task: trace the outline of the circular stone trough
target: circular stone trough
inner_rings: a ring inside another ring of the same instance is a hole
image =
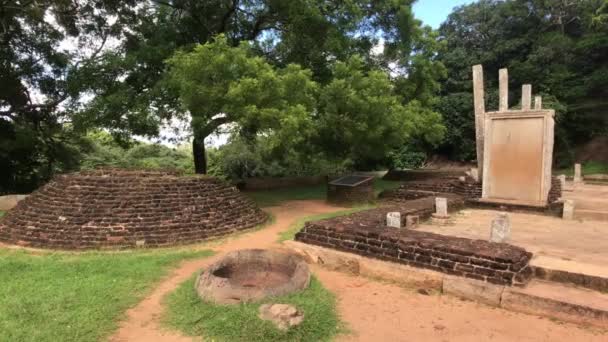
[[[310,272],[305,261],[295,254],[271,250],[249,249],[230,252],[199,275],[195,285],[196,290],[202,299],[221,304],[234,304],[242,302],[258,301],[267,297],[284,295],[307,288],[310,281]]]

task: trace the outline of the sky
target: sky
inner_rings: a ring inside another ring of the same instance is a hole
[[[474,2],[473,0],[417,0],[413,7],[415,17],[421,20],[426,24],[434,28],[438,28],[440,25],[447,17],[451,13],[453,8],[462,5]]]

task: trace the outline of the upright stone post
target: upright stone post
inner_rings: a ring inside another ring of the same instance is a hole
[[[522,87],[521,109],[524,110],[530,110],[531,108],[531,97],[532,89],[530,84],[523,84]]]
[[[566,175],[560,174],[562,175],[558,175],[557,177],[560,182],[562,192],[563,191],[565,191],[566,185]]]
[[[439,197],[435,197],[435,212],[432,216],[432,222],[436,224],[442,225],[446,225],[448,223],[449,215],[448,216],[447,199],[445,198]]]
[[[508,70],[505,68],[499,70],[499,111],[502,112],[507,111],[509,106],[508,105],[509,88],[508,83]]]
[[[389,212],[388,211],[386,220],[387,222],[387,226],[397,228],[401,228],[401,216],[400,212]]]
[[[575,218],[574,217],[575,204],[573,200],[566,200],[564,201],[563,210],[563,219],[567,220],[571,220]]]
[[[491,225],[490,240],[491,242],[502,243],[506,242],[510,239],[511,235],[511,226],[509,217],[506,212],[501,212],[496,218],[492,220]]]
[[[483,71],[482,65],[473,65],[473,81],[474,103],[475,126],[476,138],[476,152],[478,171],[480,175],[483,171],[483,156],[485,113],[485,101]]]
[[[582,183],[583,179],[582,176],[581,165],[580,163],[576,163],[574,169],[574,183]]]
[[[540,96],[535,96],[534,105],[534,109],[537,110],[542,110],[542,97]]]

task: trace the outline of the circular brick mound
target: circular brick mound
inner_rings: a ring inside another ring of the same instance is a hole
[[[12,244],[43,248],[68,249],[123,248],[150,246],[155,247],[191,243],[253,227],[264,222],[268,217],[255,204],[224,182],[208,176],[181,176],[175,172],[153,171],[97,170],[58,176],[23,200],[0,220],[0,241]]]
[[[244,302],[257,301],[267,297],[283,295],[304,289],[310,284],[310,272],[305,261],[295,254],[270,250],[252,249],[250,250],[240,250],[229,253],[200,274],[196,282],[195,287],[200,297],[205,300],[221,304],[233,304]]]

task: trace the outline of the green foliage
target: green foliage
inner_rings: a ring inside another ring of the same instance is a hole
[[[319,214],[307,216],[299,219],[290,225],[288,229],[280,233],[278,241],[280,242],[294,239],[296,234],[303,228],[306,222],[310,222],[342,216],[348,215],[354,213],[375,208],[377,206],[368,204],[366,205],[358,206],[350,209],[329,213]]]
[[[413,150],[407,145],[400,149],[389,154],[389,158],[391,159],[391,168],[400,170],[409,169],[414,169],[422,167],[427,158],[426,153],[418,151]]]
[[[110,167],[148,169],[173,169],[180,170],[186,173],[193,173],[193,167],[192,156],[189,150],[183,147],[172,148],[158,144],[152,144],[134,141],[129,141],[126,147],[116,142],[112,136],[104,132],[100,131],[88,134],[86,138],[87,143],[83,150],[82,157],[80,161],[80,165],[82,169],[92,169],[100,167]]]
[[[449,132],[445,143],[440,150],[449,153],[454,159],[474,159],[474,118],[472,108],[471,66],[477,64],[484,65],[486,93],[487,97],[486,110],[495,110],[497,103],[496,95],[499,68],[508,67],[510,79],[510,105],[516,107],[519,103],[521,84],[528,83],[533,85],[535,93],[543,96],[543,107],[556,109],[556,156],[559,164],[568,162],[574,145],[584,142],[593,136],[608,134],[608,122],[604,114],[608,108],[608,103],[604,100],[608,95],[608,74],[604,56],[608,53],[608,25],[596,25],[601,16],[603,0],[576,1],[546,0],[515,0],[509,1],[483,0],[456,9],[440,28],[441,39],[448,47],[439,53],[439,58],[448,69],[448,77],[442,90],[443,97],[437,108],[444,116]]]
[[[303,323],[284,332],[277,329],[271,322],[263,320],[258,317],[258,308],[263,303],[247,303],[229,306],[212,304],[202,301],[194,289],[194,277],[184,283],[167,298],[167,310],[163,319],[164,324],[191,336],[203,336],[208,339],[219,341],[330,341],[340,330],[340,321],[337,313],[335,296],[324,288],[316,278],[312,277],[309,287],[305,290],[288,295],[268,299],[263,302],[292,304],[304,313],[304,319]]]
[[[593,161],[589,161],[591,162],[582,163],[581,168],[582,175],[603,174],[608,174],[608,164],[600,162]],[[574,176],[574,169],[572,166],[565,168],[556,171],[555,174],[564,174],[570,176]]]
[[[314,121],[317,128],[319,145],[330,155],[355,161],[357,168],[365,169],[367,165],[375,165],[384,160],[389,152],[417,138],[431,145],[437,145],[441,140],[445,132],[440,115],[424,106],[418,100],[413,100],[404,105],[387,73],[377,70],[366,71],[361,58],[354,56],[346,62],[337,62],[334,67],[332,81],[324,87],[319,100],[318,118]]]
[[[170,251],[103,253],[98,252],[79,254],[57,253],[41,255],[3,249],[0,253],[0,298],[0,340],[5,341],[95,341],[104,339],[118,327],[118,323],[127,309],[140,301],[159,280],[174,266],[184,259],[210,256],[211,252]]]

